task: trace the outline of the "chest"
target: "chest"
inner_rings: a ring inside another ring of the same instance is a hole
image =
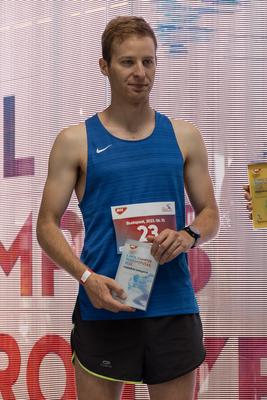
[[[131,182],[136,185],[141,185],[143,183],[147,184],[153,179],[159,182],[172,179],[178,179],[183,173],[183,158],[176,143],[169,144],[158,142],[142,141],[140,142],[114,142],[112,145],[94,149],[89,146],[88,169],[88,178],[96,185],[110,185],[124,182],[124,184]]]

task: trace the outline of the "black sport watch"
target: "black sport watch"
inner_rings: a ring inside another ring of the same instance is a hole
[[[187,226],[182,229],[185,230],[190,236],[194,238],[194,242],[192,246],[190,247],[193,248],[194,248],[198,239],[200,238],[200,234],[199,230],[191,225],[192,226]]]

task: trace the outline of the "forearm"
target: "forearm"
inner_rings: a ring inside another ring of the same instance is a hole
[[[197,242],[197,246],[198,245],[202,244],[210,240],[215,237],[219,229],[219,214],[218,209],[217,207],[214,207],[210,208],[205,208],[200,212],[196,216],[192,223],[189,225],[191,225],[196,228],[200,233],[200,237]]]
[[[86,269],[86,267],[79,259],[74,253],[71,247],[65,238],[60,228],[53,222],[49,222],[43,223],[38,220],[36,233],[38,242],[43,249],[47,254],[54,262],[79,281],[83,273]]]
[[[81,277],[88,267],[84,265],[74,253],[57,224],[53,222],[47,222],[43,223],[39,220],[37,224],[37,238],[40,245],[49,256],[60,266],[64,269],[77,280],[80,281]],[[122,311],[131,312],[136,311],[133,308],[113,298],[112,293],[113,292],[120,298],[125,300],[126,295],[121,287],[117,284],[115,280],[105,276],[94,273],[84,282],[85,290],[93,306],[98,309],[102,308],[114,312]]]

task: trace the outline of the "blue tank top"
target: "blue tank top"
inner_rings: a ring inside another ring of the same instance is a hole
[[[177,231],[185,226],[184,183],[183,177],[184,167],[184,161],[170,119],[155,111],[155,126],[151,135],[143,139],[134,141],[117,138],[106,130],[96,114],[85,121],[87,134],[88,152],[86,185],[84,195],[79,205],[84,220],[85,234],[84,244],[80,259],[97,273],[110,277],[115,278],[120,256],[117,252],[115,232],[111,212],[111,207],[126,204],[132,204],[156,202],[175,202]],[[87,320],[123,319],[194,313],[199,311],[192,285],[188,267],[186,254],[184,252],[170,262],[159,266],[147,310],[143,311],[137,310],[133,313],[122,312],[116,313],[93,307],[82,285],[80,285],[78,298],[82,319]]]

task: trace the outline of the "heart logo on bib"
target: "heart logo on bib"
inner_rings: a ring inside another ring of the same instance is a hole
[[[124,213],[127,209],[127,207],[118,207],[120,208],[116,208],[115,211],[116,213],[120,215]]]

